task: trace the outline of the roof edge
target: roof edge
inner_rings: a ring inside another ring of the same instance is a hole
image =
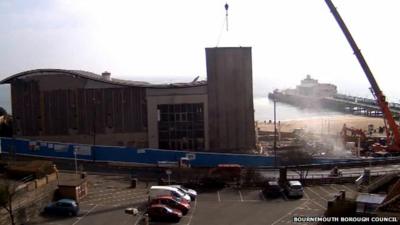
[[[162,88],[160,89],[169,88],[187,88],[207,85],[207,81],[198,81],[194,83],[181,83],[159,84],[153,84],[144,82],[140,84],[138,83],[135,84],[134,81],[118,79],[113,79],[109,80],[103,79],[101,75],[86,71],[78,70],[53,69],[36,69],[34,70],[30,70],[18,73],[5,78],[0,81],[0,84],[9,84],[13,80],[23,76],[35,73],[56,72],[64,73],[81,77],[87,79],[100,82],[116,85],[123,86],[137,87],[152,88]]]

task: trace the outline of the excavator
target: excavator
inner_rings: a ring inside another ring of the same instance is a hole
[[[340,133],[341,136],[344,144],[348,143],[346,142],[351,142],[356,144],[355,147],[359,148],[360,152],[358,153],[363,156],[368,156],[372,155],[379,156],[388,156],[389,153],[385,151],[382,151],[382,147],[378,148],[375,146],[381,146],[385,145],[386,141],[384,137],[372,135],[372,133],[367,133],[367,131],[363,131],[362,129],[358,129],[353,127],[348,127],[345,123]]]
[[[400,136],[399,127],[396,122],[391,111],[390,111],[388,103],[385,96],[381,90],[366,61],[351,34],[337,10],[331,0],[325,0],[327,5],[341,29],[350,45],[362,68],[371,86],[370,89],[380,108],[383,114],[384,123],[386,128],[386,145],[376,143],[371,146],[373,151],[377,153],[395,155],[400,155]]]
[[[344,124],[341,132],[340,133],[343,138],[345,142],[352,141],[354,142],[357,141],[358,138],[360,138],[360,141],[364,141],[368,138],[367,137],[365,133],[362,129],[359,129],[351,127],[347,127],[346,124]],[[348,133],[349,131],[350,135]]]

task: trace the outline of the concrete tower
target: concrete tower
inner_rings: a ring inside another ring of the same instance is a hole
[[[252,59],[250,47],[231,47],[227,48],[206,48],[207,74],[208,102],[209,108],[208,112],[209,118],[209,125],[210,150],[215,151],[224,151],[239,152],[251,149],[255,149],[255,135],[254,112],[253,100],[252,77]]]

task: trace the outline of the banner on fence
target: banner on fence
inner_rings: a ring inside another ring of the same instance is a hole
[[[54,144],[54,151],[57,152],[67,152],[68,150],[68,146],[63,144]]]
[[[74,148],[75,153],[78,155],[85,155],[90,156],[91,154],[91,146],[87,145],[75,145]]]

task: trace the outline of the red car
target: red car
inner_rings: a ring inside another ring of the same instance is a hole
[[[152,199],[150,203],[151,205],[156,204],[162,204],[174,209],[177,209],[182,212],[183,215],[186,215],[188,212],[190,208],[190,206],[189,202],[180,198],[178,198],[171,196],[168,195],[164,196],[160,196],[154,199]]]
[[[179,210],[173,209],[165,205],[159,204],[153,204],[155,205],[150,205],[147,210],[147,213],[150,219],[154,221],[170,221],[179,222],[182,217],[182,213]]]

